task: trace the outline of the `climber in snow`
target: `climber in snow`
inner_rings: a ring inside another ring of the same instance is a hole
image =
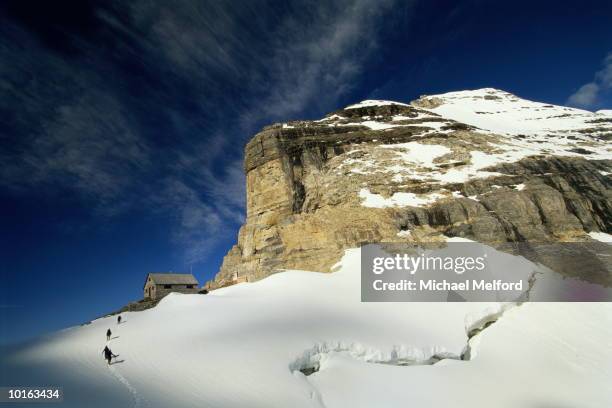
[[[107,360],[107,364],[110,365],[111,365],[111,361],[113,357],[117,357],[117,355],[113,354],[113,353],[109,348],[108,346],[105,346],[104,350],[101,352],[104,354],[104,358]]]
[[[107,341],[110,341],[112,333],[110,329],[111,328],[109,328],[106,333],[107,339]]]
[[[122,323],[121,322],[122,319],[120,314],[117,318],[117,323],[118,325]]]

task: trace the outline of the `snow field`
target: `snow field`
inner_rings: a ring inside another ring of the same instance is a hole
[[[4,352],[0,366],[3,384],[53,384],[63,386],[67,407],[190,407],[195,406],[218,407],[404,407],[408,401],[416,406],[522,407],[561,406],[602,407],[612,404],[610,389],[612,310],[610,304],[525,304],[502,313],[507,304],[457,303],[360,303],[359,250],[348,250],[335,274],[294,271],[281,272],[256,283],[245,283],[215,291],[208,295],[169,295],[155,309],[123,315],[126,322],[117,327],[114,317],[99,319],[88,325],[69,329]],[[471,340],[472,361],[443,360],[435,364],[400,367],[388,364],[400,361],[424,361],[434,355],[459,356],[466,349],[468,331],[501,314],[499,321]],[[107,368],[101,354],[108,326],[114,331],[110,346],[122,362]],[[297,370],[312,363],[319,364],[319,371],[307,377]]]

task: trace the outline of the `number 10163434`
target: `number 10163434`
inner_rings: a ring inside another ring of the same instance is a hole
[[[61,387],[0,387],[0,402],[34,402],[38,401],[43,402],[58,402],[63,400],[63,393]]]

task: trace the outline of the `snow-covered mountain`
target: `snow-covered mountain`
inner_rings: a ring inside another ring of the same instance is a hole
[[[258,282],[241,284],[218,290],[206,296],[171,294],[152,310],[123,314],[124,323],[118,326],[115,317],[101,318],[87,325],[69,329],[11,349],[3,349],[0,364],[1,382],[5,385],[63,386],[65,407],[281,407],[449,407],[530,407],[555,406],[609,407],[612,401],[609,385],[612,377],[612,349],[609,345],[612,334],[612,305],[604,304],[527,303],[520,306],[478,303],[360,303],[359,250],[349,250],[333,274],[293,271],[276,274]],[[107,327],[114,331],[109,346],[119,356],[109,368],[101,355]],[[494,320],[498,321],[468,340],[468,334]]]
[[[612,407],[612,306],[608,303],[527,303],[520,305],[492,303],[361,303],[359,245],[368,242],[415,243],[476,240],[493,246],[509,242],[612,241],[612,196],[610,192],[612,117],[609,111],[592,112],[528,101],[490,88],[423,97],[409,104],[369,100],[348,106],[316,121],[295,121],[269,126],[253,137],[246,148],[247,218],[211,287],[209,295],[168,295],[155,309],[124,314],[124,323],[116,325],[114,317],[104,318],[24,344],[1,349],[0,380],[3,385],[64,386],[64,406],[73,407],[369,407]],[[546,279],[580,284],[571,287],[579,291],[612,286],[610,274],[589,274],[587,268],[568,268],[544,275]],[[109,347],[120,356],[109,368],[101,355],[108,327],[114,332]],[[249,282],[218,289],[238,278]]]
[[[228,253],[220,272],[210,287],[222,286],[237,275],[244,279],[256,280],[285,268],[327,271],[340,257],[345,249],[358,246],[364,242],[413,242],[439,240],[446,236],[459,236],[493,244],[506,242],[531,241],[547,242],[589,240],[587,233],[612,231],[612,202],[610,190],[612,119],[608,111],[593,112],[525,100],[504,91],[487,88],[423,97],[409,104],[390,101],[368,100],[348,106],[316,121],[295,121],[269,126],[253,137],[245,150],[245,169],[247,173],[247,219],[239,234],[237,245]]]

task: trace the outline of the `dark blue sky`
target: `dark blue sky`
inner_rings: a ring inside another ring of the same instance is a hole
[[[334,109],[368,97],[408,101],[422,95],[470,88],[497,87],[529,99],[596,109],[612,106],[612,6],[611,2],[509,1],[379,1],[351,0],[333,2],[203,1],[3,1],[0,7],[0,193],[1,343],[11,342],[92,319],[138,298],[147,271],[192,271],[203,282],[212,277],[235,238],[244,214],[244,181],[241,162],[244,143],[263,125],[282,120],[317,118]]]

